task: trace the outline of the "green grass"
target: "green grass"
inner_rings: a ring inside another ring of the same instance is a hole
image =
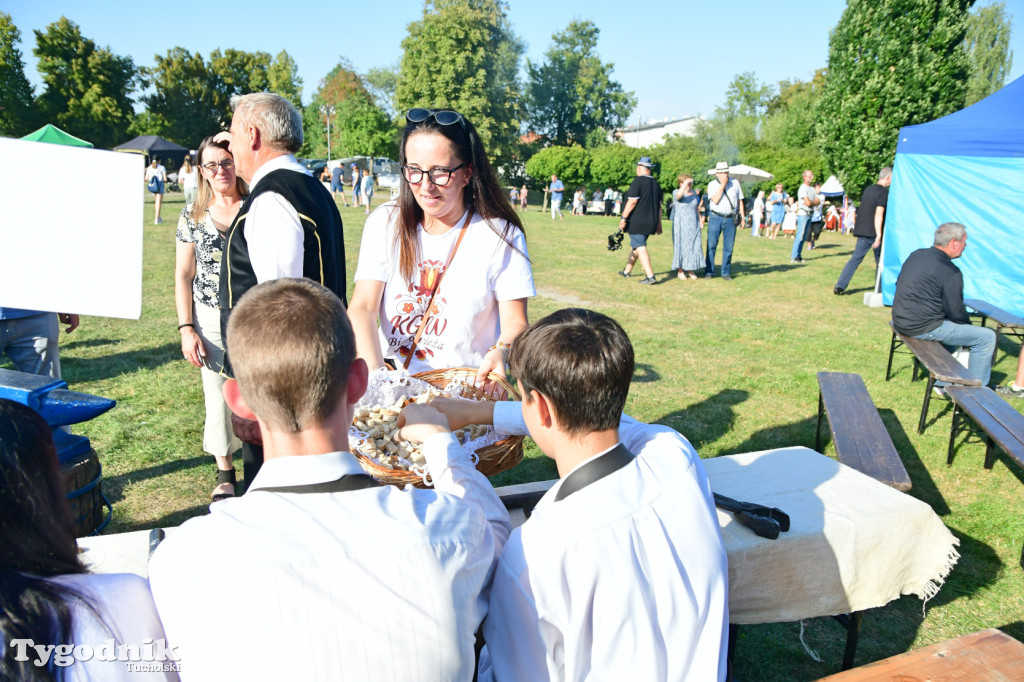
[[[648,287],[617,277],[627,251],[607,252],[606,237],[618,224],[613,218],[568,216],[560,223],[534,209],[524,217],[539,297],[530,301],[531,320],[570,304],[592,308],[616,318],[631,335],[638,365],[626,410],[640,420],[668,424],[688,437],[704,458],[791,445],[813,446],[817,398],[816,371],[827,370],[861,373],[914,483],[911,494],[930,504],[961,542],[962,558],[923,618],[920,599],[908,596],[865,615],[856,661],[864,663],[986,627],[998,627],[1024,640],[1024,573],[1018,565],[1024,535],[1022,470],[1002,455],[992,471],[982,469],[984,447],[976,441],[961,446],[951,468],[944,464],[950,412],[945,403],[934,402],[929,426],[922,436],[915,431],[924,385],[911,382],[909,361],[897,357],[893,380],[884,382],[890,310],[863,307],[860,294],[873,285],[873,268],[863,264],[846,297],[833,296],[832,287],[853,246],[852,238],[826,234],[802,267],[789,265],[790,240],[752,239],[746,231],[737,236],[732,280],[679,281],[670,275],[671,237],[653,237],[649,245],[659,284]],[[201,452],[203,409],[199,374],[181,358],[173,300],[174,220],[153,227],[151,205],[146,208],[143,311],[140,321],[85,317],[79,330],[62,339],[63,374],[73,389],[117,399],[118,408],[75,430],[90,437],[104,464],[104,489],[115,506],[110,533],[179,523],[206,510],[214,483],[213,459]],[[829,618],[807,621],[804,639],[825,661],[817,664],[802,651],[798,623],[742,627],[736,655],[736,679],[809,680],[838,670],[845,632]],[[526,461],[494,479],[495,485],[555,477],[554,468],[528,440]],[[343,208],[349,277],[354,273],[364,215],[361,210]],[[1003,340],[992,381],[1004,382],[1014,372],[1019,345]],[[183,204],[180,195],[168,195],[163,218],[175,217]]]

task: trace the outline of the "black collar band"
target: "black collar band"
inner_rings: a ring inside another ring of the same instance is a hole
[[[629,464],[636,457],[620,442],[611,450],[595,458],[577,469],[564,479],[555,497],[555,502],[559,501]]]

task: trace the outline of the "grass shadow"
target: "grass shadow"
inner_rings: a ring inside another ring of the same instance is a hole
[[[180,471],[206,465],[213,467],[213,458],[208,455],[202,455],[184,459],[177,459],[160,464],[109,477],[104,476],[103,489],[112,503],[123,500],[123,491],[128,485]]]
[[[89,358],[83,359],[68,357],[61,357],[62,374],[65,380],[71,383],[99,381],[133,373],[143,369],[152,369],[181,359],[181,345],[177,341],[150,348],[141,348],[136,350],[117,353],[99,358]]]
[[[1019,620],[1002,626],[997,628],[1009,636],[1013,637],[1019,641],[1024,641],[1024,621]]]
[[[657,372],[651,364],[636,363],[635,367],[634,374],[631,380],[634,383],[650,383],[660,381],[662,377],[659,372]]]
[[[723,389],[716,394],[700,402],[662,416],[654,421],[668,426],[685,435],[700,453],[730,431],[736,418],[735,407],[749,398],[749,394],[746,390],[732,389]]]
[[[892,409],[884,408],[878,410],[895,447],[908,471],[912,482],[912,494],[919,499],[929,504],[939,516],[948,516],[951,511],[945,499],[935,483],[930,472],[922,461],[911,439],[905,430],[896,413]]]
[[[121,343],[121,339],[97,338],[91,339],[76,339],[72,341],[62,341],[61,346],[61,350],[73,350],[79,348],[89,348],[110,345],[116,345]],[[68,362],[72,361],[69,358]],[[62,365],[64,361],[62,358]]]
[[[192,518],[208,514],[211,502],[205,502],[186,508],[170,512],[159,518],[142,524],[137,524],[124,527],[122,532],[128,532],[153,528],[167,528],[179,526],[186,521]]]

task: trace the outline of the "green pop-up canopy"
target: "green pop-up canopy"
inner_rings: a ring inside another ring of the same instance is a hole
[[[27,141],[33,141],[71,146],[84,147],[93,148],[93,144],[69,134],[51,124],[47,124],[41,128],[19,139]]]

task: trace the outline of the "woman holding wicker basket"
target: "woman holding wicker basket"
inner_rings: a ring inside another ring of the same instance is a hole
[[[368,218],[364,228],[349,315],[356,335],[357,351],[372,371],[388,363],[413,373],[460,366],[477,368],[476,385],[487,386],[488,372],[504,376],[505,359],[514,340],[527,326],[527,298],[536,296],[522,223],[499,185],[474,126],[463,116],[453,110],[413,109],[407,113],[399,154],[403,177],[398,198],[379,207]]]

